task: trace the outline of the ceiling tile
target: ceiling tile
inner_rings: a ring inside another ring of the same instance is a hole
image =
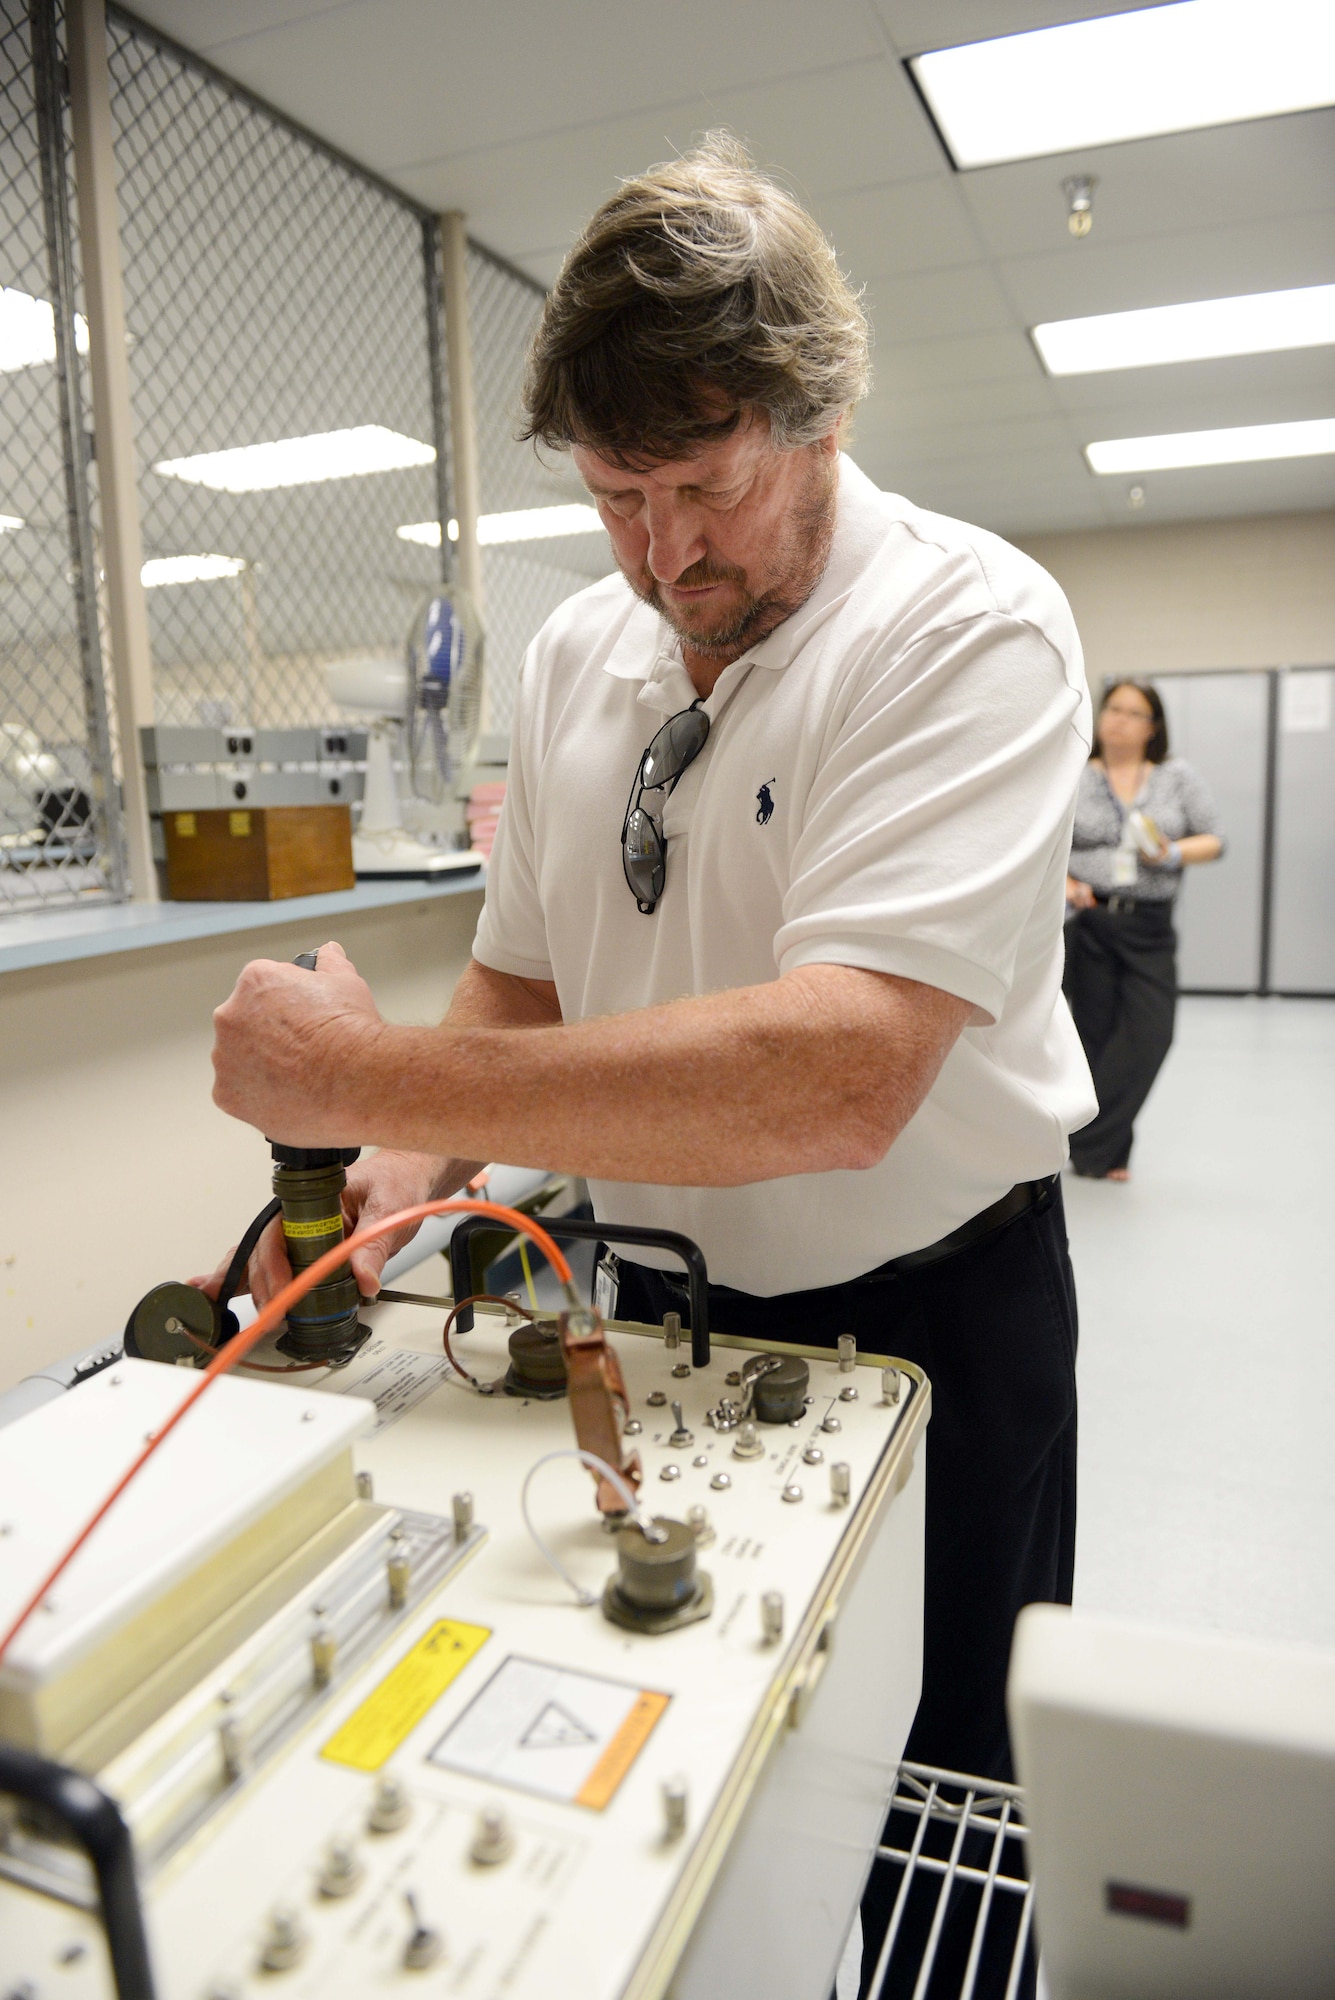
[[[842,267],[859,283],[911,272],[924,272],[979,262],[978,243],[970,221],[949,178],[942,176],[910,183],[868,188],[815,201],[812,210],[833,242]]]
[[[1276,354],[1245,356],[1094,375],[1050,379],[1047,386],[1055,403],[1084,421],[1087,411],[1118,409],[1154,416],[1185,405],[1209,405],[1232,412],[1227,422],[1270,421],[1269,417],[1252,414],[1271,405],[1288,410],[1303,406],[1301,414],[1335,414],[1335,346]]]
[[[922,386],[903,394],[879,387],[859,409],[855,421],[855,435],[880,437],[884,433],[896,435],[956,423],[984,422],[1050,415],[1064,406],[1053,396],[1053,385],[1037,377],[966,382],[955,380],[943,386]]]
[[[930,464],[944,468],[955,462],[976,462],[987,457],[1016,464],[1039,456],[1056,468],[1066,461],[1081,466],[1079,447],[1069,420],[1062,415],[1022,419],[943,425],[928,429],[884,433],[884,442],[908,465]]]
[[[306,22],[314,31],[322,17],[343,7],[345,0],[286,0],[148,0],[134,8],[135,15],[197,51],[219,50],[232,40],[283,25]]]
[[[1335,455],[1301,460],[1274,461],[1224,468],[1198,468],[1142,475],[1139,479],[1105,477],[1098,482],[1112,491],[1119,519],[1124,512],[1131,520],[1218,518],[1231,515],[1314,510],[1335,507]],[[1145,494],[1144,506],[1133,513],[1126,505],[1126,493],[1131,484],[1140,484]]]
[[[876,9],[900,50],[907,55],[1125,11],[1134,11],[1138,5],[1159,4],[1159,0],[875,0]]]
[[[860,0],[824,0],[818,11],[802,0],[676,0],[668,33],[661,13],[631,13],[617,0],[580,0],[578,19],[543,0],[510,0],[506,6],[442,6],[439,0],[353,0],[310,23],[286,23],[225,43],[226,69],[314,130],[338,132],[345,150],[391,178],[399,166],[510,139],[575,128],[656,104],[676,104],[707,89],[725,89],[881,55],[884,47]]]
[[[875,301],[868,299],[876,339],[873,354],[875,388],[897,394],[918,388],[995,381],[1043,381],[1043,374],[1034,349],[1026,335],[1014,327],[980,334],[897,343],[888,337],[877,318]]]
[[[1000,287],[986,264],[978,263],[952,269],[877,280],[867,285],[865,301],[878,343],[950,338],[954,336],[1000,330],[1014,325],[1013,316]]]
[[[1073,261],[1111,244],[1152,239],[1335,207],[1335,110],[1321,111],[1145,140],[1132,144],[966,172],[955,176],[961,198],[976,221],[983,246],[999,257],[1066,253]],[[1096,175],[1092,235],[1079,241],[1068,236],[1062,180],[1074,171]]]
[[[395,182],[429,207],[464,209],[473,234],[505,256],[522,257],[534,244],[569,246],[598,204],[622,179],[686,148],[711,126],[724,125],[748,142],[760,163],[774,166],[803,201],[823,192],[940,171],[920,117],[893,116],[903,85],[894,66],[877,59],[740,91],[698,95],[679,105],[663,107],[395,168]],[[968,228],[942,175],[936,182],[959,227]],[[895,190],[887,187],[884,197],[893,205]]]
[[[1026,326],[1059,318],[1328,282],[1335,280],[1335,211],[1325,211],[1105,245],[1071,243],[1076,257],[1061,251],[1049,256],[999,260],[997,267],[1008,295]]]

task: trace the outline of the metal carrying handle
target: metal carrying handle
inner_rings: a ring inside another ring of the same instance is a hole
[[[600,1241],[663,1249],[676,1254],[686,1267],[689,1301],[692,1366],[705,1367],[709,1362],[708,1276],[705,1256],[695,1241],[676,1231],[543,1216],[542,1225],[555,1238]],[[454,1300],[468,1299],[473,1290],[468,1244],[479,1230],[494,1231],[495,1225],[483,1217],[465,1216],[457,1223],[448,1246]],[[474,1322],[471,1308],[466,1306],[457,1310],[456,1329],[466,1333]]]
[[[90,1860],[97,1880],[103,1926],[118,2000],[154,2000],[154,1987],[138,1891],[132,1840],[115,1802],[86,1776],[49,1759],[8,1744],[0,1744],[0,1790],[57,1816]]]

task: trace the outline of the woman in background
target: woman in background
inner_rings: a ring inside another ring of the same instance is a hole
[[[1096,1119],[1071,1137],[1071,1164],[1080,1175],[1127,1181],[1134,1123],[1172,1043],[1177,993],[1173,905],[1184,867],[1216,860],[1223,850],[1213,801],[1192,767],[1169,754],[1167,722],[1160,696],[1150,684],[1127,680],[1107,687],[1097,716],[1094,749],[1080,780],[1066,895],[1074,913],[1067,925],[1065,991],[1091,1068],[1100,1108]]]

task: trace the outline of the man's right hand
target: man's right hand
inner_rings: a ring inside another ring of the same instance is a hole
[[[1066,881],[1066,900],[1069,905],[1078,910],[1093,908],[1096,900],[1092,886],[1068,874]]]
[[[480,1171],[481,1163],[406,1152],[382,1151],[349,1167],[342,1205],[347,1233],[418,1203],[455,1194]],[[274,1219],[261,1237],[240,1290],[248,1289],[258,1309],[292,1278],[279,1217]],[[378,1291],[385,1262],[414,1238],[420,1225],[413,1222],[352,1253],[352,1269],[362,1296],[373,1297]],[[234,1253],[230,1250],[213,1273],[190,1281],[215,1299]]]

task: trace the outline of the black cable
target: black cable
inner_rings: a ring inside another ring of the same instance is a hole
[[[132,1840],[116,1803],[86,1776],[63,1765],[8,1744],[0,1743],[0,1791],[32,1804],[56,1816],[67,1827],[92,1864],[97,1879],[102,1919],[118,2000],[154,2000],[155,1993],[137,1885]]]
[[[235,1292],[244,1279],[250,1259],[265,1229],[281,1212],[282,1202],[275,1196],[250,1224],[238,1245],[218,1293],[217,1304],[220,1321]]]

